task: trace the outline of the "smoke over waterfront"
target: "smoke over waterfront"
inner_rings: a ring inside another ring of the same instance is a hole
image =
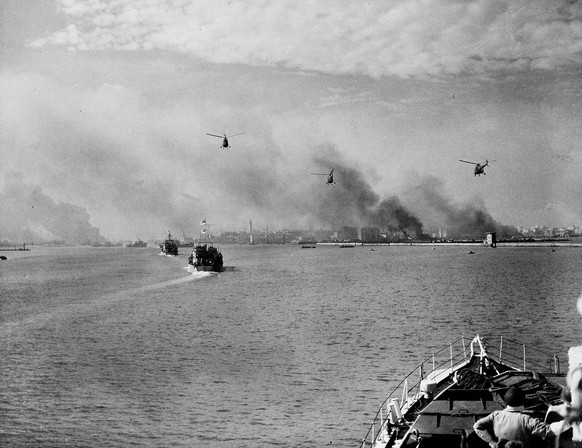
[[[417,238],[444,230],[449,238],[483,238],[483,232],[497,230],[500,222],[542,224],[531,210],[554,210],[551,220],[575,224],[577,215],[569,210],[580,202],[572,199],[576,188],[551,187],[558,166],[545,164],[548,182],[540,182],[532,164],[516,170],[507,156],[489,169],[487,175],[475,179],[470,166],[456,162],[459,157],[476,160],[501,156],[482,147],[479,156],[465,153],[467,141],[483,141],[478,123],[497,129],[497,120],[468,114],[466,120],[458,97],[430,110],[415,104],[409,83],[399,82],[390,92],[391,103],[377,102],[383,83],[374,82],[352,85],[350,80],[291,73],[282,78],[270,70],[246,69],[244,76],[233,77],[227,69],[217,73],[205,64],[180,62],[169,57],[159,67],[156,86],[143,84],[140,72],[127,74],[126,66],[104,58],[101,77],[85,72],[78,85],[74,70],[65,71],[62,78],[53,76],[54,60],[46,61],[48,72],[36,75],[6,72],[0,85],[0,96],[13,99],[2,103],[3,130],[0,134],[0,183],[15,171],[23,171],[23,182],[40,187],[41,193],[56,204],[71,204],[82,209],[70,211],[74,222],[84,221],[111,241],[163,238],[169,230],[177,237],[198,235],[198,221],[208,217],[212,232],[247,230],[251,218],[257,231],[272,229],[337,229],[342,226],[373,227]],[[32,219],[2,205],[5,225],[0,239],[23,236],[15,231],[44,236],[50,241],[57,236],[44,220]],[[230,140],[231,148],[223,149],[219,139],[205,135],[245,133]],[[328,173],[334,168],[335,184],[327,185],[323,176],[310,176],[311,172]],[[294,92],[300,87],[309,87],[303,95],[282,96],[282,92]],[[578,179],[577,172],[560,174],[559,179]],[[85,231],[74,230],[72,240],[83,240]],[[567,166],[575,166],[576,158],[570,158]],[[527,159],[519,151],[514,159]],[[439,99],[448,92],[439,89]]]
[[[443,181],[434,177],[419,178],[415,185],[400,195],[390,193],[382,197],[370,184],[364,170],[356,164],[347,162],[332,144],[324,144],[313,148],[310,160],[314,170],[327,174],[334,168],[335,184],[327,185],[324,177],[309,177],[310,182],[298,183],[284,180],[300,175],[307,177],[307,173],[294,173],[293,163],[286,167],[286,156],[278,152],[254,165],[235,155],[233,163],[238,164],[237,176],[220,176],[214,187],[212,198],[223,198],[227,209],[234,215],[243,215],[245,209],[257,224],[264,220],[276,224],[270,228],[288,228],[295,224],[300,229],[313,228],[336,229],[342,226],[378,228],[382,232],[414,238],[425,238],[436,229],[444,229],[449,238],[482,238],[485,232],[497,230],[500,226],[487,211],[483,200],[479,198],[468,204],[459,204],[447,197]],[[88,209],[76,204],[56,202],[37,185],[25,183],[22,174],[6,175],[5,192],[2,196],[0,225],[2,231],[0,238],[9,241],[45,242],[62,241],[71,244],[103,242],[99,229],[91,224],[91,214]],[[151,189],[136,180],[130,188],[117,170],[111,175],[97,166],[92,168],[103,174],[98,183],[105,186],[100,193],[107,193],[104,204],[116,202],[110,198],[123,198],[121,205],[116,206],[131,232],[125,239],[132,239],[144,235],[145,227],[137,227],[135,222],[158,222],[159,233],[143,236],[161,238],[168,227],[176,235],[191,234],[198,216],[211,210],[204,197],[182,192],[178,194],[179,186],[168,182],[154,194],[146,194]],[[167,201],[159,201],[160,195],[167,197]],[[226,224],[223,229],[233,231]],[[223,168],[227,172],[228,165]]]
[[[320,202],[319,208],[316,212],[319,219],[329,225],[335,224],[376,227],[391,232],[399,231],[416,238],[424,237],[428,229],[445,229],[449,238],[482,238],[486,232],[494,231],[502,226],[489,214],[482,198],[476,197],[473,202],[466,204],[456,203],[446,195],[443,181],[433,176],[426,176],[414,181],[415,185],[403,194],[401,198],[396,195],[389,195],[385,198],[380,197],[366,180],[361,170],[347,164],[332,146],[319,147],[318,156],[313,159],[321,169],[335,168],[337,182]]]
[[[448,238],[482,238],[486,232],[498,230],[501,226],[488,212],[483,199],[476,196],[472,203],[460,204],[455,202],[446,195],[443,181],[433,176],[427,176],[419,180],[418,184],[403,194],[412,210],[420,216],[427,228],[446,230]]]
[[[79,244],[87,242],[103,242],[104,238],[100,234],[98,228],[94,227],[89,223],[90,217],[86,210],[76,205],[63,203],[56,203],[49,197],[44,194],[39,186],[24,183],[21,175],[16,174],[8,176],[5,185],[5,193],[0,195],[0,240],[5,240],[11,242],[65,242],[75,244]]]

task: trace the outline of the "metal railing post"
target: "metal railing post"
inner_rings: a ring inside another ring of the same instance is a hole
[[[402,402],[402,403],[406,403],[408,399],[408,378],[405,378],[403,387]]]
[[[383,420],[382,408],[380,408],[380,424],[379,435],[381,435],[383,430],[384,425]]]

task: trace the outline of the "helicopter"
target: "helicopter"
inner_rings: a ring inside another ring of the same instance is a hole
[[[458,160],[465,163],[475,164],[474,175],[474,176],[481,175],[481,174],[486,175],[485,171],[484,173],[484,168],[491,162],[486,159],[486,161],[484,164],[472,162],[464,160]],[[492,162],[496,161],[494,160],[490,161]]]
[[[327,179],[326,184],[334,184],[335,182],[333,176],[334,169],[332,169],[329,174],[321,173],[311,173],[311,175],[320,175],[327,176]]]
[[[230,147],[227,136],[225,133],[224,136],[220,136],[215,134],[207,133],[206,135],[217,137],[223,139],[222,148],[230,148]],[[244,132],[243,133],[235,134],[228,137],[230,138],[244,134]]]

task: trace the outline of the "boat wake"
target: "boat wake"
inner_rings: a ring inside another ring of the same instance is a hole
[[[191,273],[192,278],[188,277],[191,280],[201,279],[205,278],[218,276],[219,274],[218,272],[208,271],[197,271],[193,266],[189,265],[189,266],[183,268],[187,271]]]
[[[192,266],[188,266],[183,268],[192,275],[186,275],[186,276],[162,282],[147,286],[141,289],[146,290],[156,289],[164,287],[173,286],[189,282],[194,281],[200,280],[205,278],[218,276],[218,273],[214,272],[199,272],[195,270]]]
[[[204,277],[194,275],[182,277],[175,279],[170,280],[152,285],[148,288],[146,289],[156,289],[162,287],[164,287],[173,286],[197,280]]]
[[[150,291],[169,287],[174,286],[198,280],[206,276],[186,275],[186,276],[178,278],[147,285],[137,288],[130,290],[135,293],[140,292]],[[116,297],[116,294],[113,294],[112,297]],[[199,273],[202,274],[207,274],[205,273]]]

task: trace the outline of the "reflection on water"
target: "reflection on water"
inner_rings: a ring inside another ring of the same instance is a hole
[[[187,256],[159,257],[156,249],[38,249],[3,262],[0,268],[0,364],[0,446],[245,446],[323,446],[356,447],[384,396],[420,359],[462,335],[501,335],[527,344],[540,343],[556,348],[565,361],[568,347],[581,344],[582,320],[575,308],[582,289],[582,250],[578,248],[475,248],[470,256],[463,247],[386,247],[343,249],[328,246],[305,251],[293,246],[223,246],[222,251],[229,269],[222,273],[188,272]]]

